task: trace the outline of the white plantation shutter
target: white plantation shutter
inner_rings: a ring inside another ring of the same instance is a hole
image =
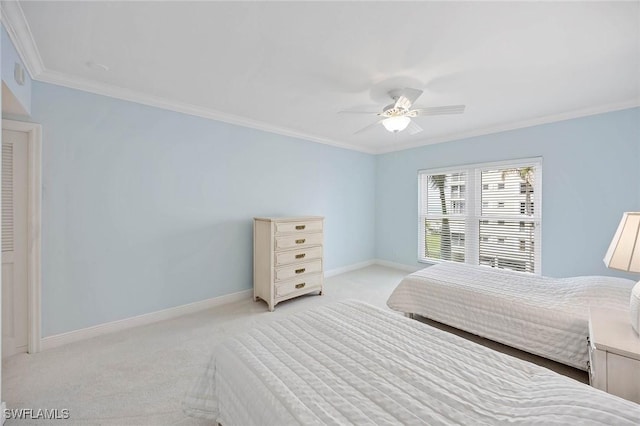
[[[454,169],[427,170],[419,172],[419,261],[454,261],[541,274],[541,159],[533,158],[499,163],[470,165]]]
[[[12,252],[14,248],[14,218],[13,175],[13,144],[7,143],[2,144],[2,221],[2,252]]]
[[[421,259],[433,259],[465,262],[465,228],[467,208],[467,171],[449,171],[445,173],[421,173],[419,178],[421,190],[420,194],[419,233],[419,255]]]
[[[488,168],[478,171],[482,185],[480,190],[481,208],[479,226],[480,241],[479,246],[479,264],[525,272],[539,273],[540,249],[538,229],[541,221],[539,196],[540,192],[540,166],[538,162],[527,162],[506,167]]]

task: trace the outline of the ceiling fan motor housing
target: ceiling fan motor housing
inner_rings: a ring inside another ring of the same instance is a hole
[[[403,108],[396,107],[396,105],[394,104],[390,104],[386,106],[385,106],[382,113],[380,115],[382,116],[389,117],[405,115],[408,111],[407,109]]]

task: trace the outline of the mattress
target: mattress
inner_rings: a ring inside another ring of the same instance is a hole
[[[416,272],[405,277],[389,297],[386,305],[397,311],[420,315],[513,347],[587,371],[588,352],[587,347],[589,305],[628,310],[631,289],[635,283],[630,280],[612,277],[592,276],[565,278],[551,278],[486,267],[461,264],[441,263]]]
[[[348,301],[298,313],[239,335],[216,347],[210,363],[184,400],[184,409],[188,414],[227,426],[238,425],[402,424],[406,425],[483,424],[509,423],[637,425],[640,420],[640,405],[610,395],[539,366],[503,354],[392,312],[354,301]]]

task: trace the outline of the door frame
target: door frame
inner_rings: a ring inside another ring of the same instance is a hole
[[[42,189],[42,129],[40,124],[6,119],[2,119],[2,129],[27,133],[28,138],[27,157],[28,168],[27,175],[27,267],[28,338],[27,353],[33,353],[39,352],[41,347],[41,238],[42,218],[41,211]]]

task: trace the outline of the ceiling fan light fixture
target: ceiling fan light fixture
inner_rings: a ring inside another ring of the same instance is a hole
[[[381,122],[387,131],[395,133],[402,131],[406,129],[409,124],[411,120],[408,116],[394,116],[386,119]]]

